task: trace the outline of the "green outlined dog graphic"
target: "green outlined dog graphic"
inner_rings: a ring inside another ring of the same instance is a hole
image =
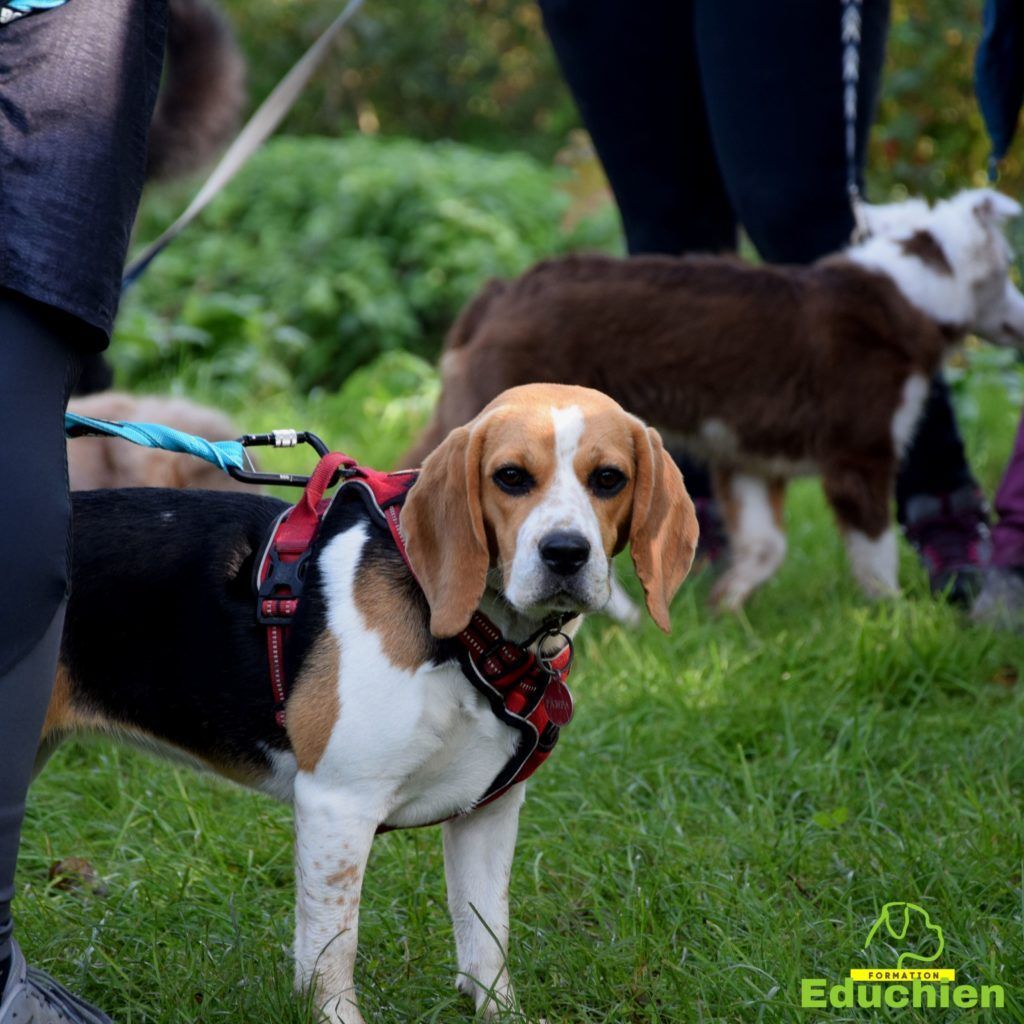
[[[943,930],[932,922],[928,911],[918,904],[901,901],[886,902],[868,932],[863,948],[875,947],[872,957],[876,965],[851,967],[848,975],[835,982],[823,977],[801,979],[800,1006],[807,1009],[848,1011],[852,1009],[874,1010],[887,1009],[943,1010],[1000,1009],[1006,1006],[1006,993],[1002,984],[976,984],[970,981],[958,983],[956,968],[936,964],[945,949]],[[897,957],[896,966],[882,966],[895,952]],[[839,1019],[853,1019],[847,1014]]]
[[[869,932],[863,948],[868,948],[883,925],[891,938],[900,942],[906,942],[913,918],[912,911],[923,918],[923,926],[926,931],[935,933],[937,947],[931,955],[927,956],[908,950],[900,953],[897,963],[897,968],[901,969],[906,966],[905,961],[912,960],[921,963],[931,963],[937,960],[944,948],[943,932],[939,926],[932,923],[929,913],[919,905],[907,902],[896,901],[885,904]]]

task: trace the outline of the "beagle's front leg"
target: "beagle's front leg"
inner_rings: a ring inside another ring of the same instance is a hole
[[[295,939],[296,985],[301,989],[314,985],[317,1002],[331,1024],[366,1024],[357,1007],[354,974],[358,936],[358,913],[364,872],[379,819],[368,804],[365,794],[356,795],[325,784],[306,772],[298,772],[294,787],[296,846],[296,930]]]
[[[454,926],[459,972],[456,983],[461,991],[474,998],[477,1008],[487,1020],[495,1017],[499,1010],[514,1007],[514,1000],[507,964],[509,925],[508,887],[518,827],[519,811],[525,797],[525,783],[514,787],[498,800],[466,816],[445,823],[443,827],[445,863],[449,907]]]

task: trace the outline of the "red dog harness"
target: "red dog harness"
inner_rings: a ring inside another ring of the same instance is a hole
[[[560,631],[565,620],[550,624],[523,645],[507,640],[489,618],[477,610],[466,629],[453,638],[462,671],[475,688],[487,698],[495,716],[521,733],[516,751],[474,806],[495,800],[514,785],[529,778],[548,757],[558,739],[560,728],[569,722],[573,713],[572,697],[566,685],[573,654],[572,642]],[[387,474],[361,466],[340,452],[323,455],[305,488],[302,499],[276,519],[257,565],[258,619],[266,627],[268,662],[277,723],[284,728],[288,686],[284,656],[291,625],[299,607],[311,545],[333,500],[324,500],[324,493],[339,472],[345,479],[335,496],[356,487],[372,517],[387,527],[396,546],[415,578],[399,526],[402,505],[419,472],[415,470]],[[531,642],[561,635],[566,643],[552,658],[538,657],[529,648]]]

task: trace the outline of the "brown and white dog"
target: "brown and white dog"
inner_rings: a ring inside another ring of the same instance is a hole
[[[162,487],[252,491],[252,486],[236,481],[216,467],[199,459],[182,458],[179,454],[135,446],[113,438],[83,437],[68,446],[69,483],[72,490],[130,487]],[[104,391],[70,400],[69,411],[96,419],[158,423],[214,441],[238,438],[240,432],[224,412],[180,397],[138,396],[116,391]]]
[[[416,464],[451,428],[468,420],[502,389],[540,379],[599,388],[660,430],[664,437],[710,460],[731,541],[734,561],[713,589],[713,602],[736,610],[781,564],[786,548],[781,512],[786,482],[796,475],[818,473],[845,538],[854,575],[869,596],[897,591],[897,548],[889,509],[897,464],[914,433],[931,378],[953,346],[971,331],[999,344],[1024,346],[1024,298],[1009,280],[1010,251],[1000,228],[1022,210],[1016,202],[989,190],[975,190],[930,208],[920,201],[872,211],[874,238],[808,267],[754,266],[731,258],[578,256],[544,262],[513,282],[494,281],[464,310],[450,333],[441,363],[442,391],[435,418],[405,464]]]
[[[100,732],[159,749],[295,804],[297,892],[295,947],[297,984],[313,984],[330,1021],[359,1024],[354,979],[360,894],[370,846],[379,827],[412,827],[450,818],[443,827],[449,903],[455,929],[460,987],[489,1018],[513,1002],[508,970],[509,876],[525,784],[519,783],[490,805],[472,809],[516,748],[519,733],[501,720],[460,669],[453,640],[479,607],[513,641],[524,644],[553,615],[575,614],[566,631],[608,599],[611,557],[628,543],[652,617],[668,630],[670,602],[692,563],[697,530],[692,503],[658,435],[601,393],[578,387],[537,384],[503,393],[469,424],[453,431],[427,460],[401,511],[401,528],[419,587],[391,538],[347,487],[331,505],[316,540],[286,659],[288,679],[296,681],[287,701],[286,730],[276,725],[263,628],[257,623],[251,582],[256,556],[284,503],[254,494],[152,489],[83,491],[74,494],[73,584],[54,695],[46,718],[40,761],[68,734]]]

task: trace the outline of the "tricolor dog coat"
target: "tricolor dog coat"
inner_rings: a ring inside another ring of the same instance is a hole
[[[571,711],[559,660],[584,613],[601,608],[610,594],[610,558],[628,544],[654,620],[667,630],[669,602],[691,565],[697,532],[691,501],[657,434],[598,391],[536,384],[503,393],[469,424],[454,431],[427,460],[407,492],[402,479],[357,470],[337,456],[294,508],[262,495],[147,489],[75,493],[73,585],[55,690],[46,720],[40,760],[67,734],[92,730],[143,743],[295,804],[296,840],[296,981],[313,987],[330,1021],[359,1024],[354,978],[360,893],[370,848],[377,831],[443,822],[448,899],[455,927],[459,985],[488,1017],[514,1001],[508,973],[508,882],[526,777],[545,757]],[[318,489],[338,468],[354,473],[329,504],[320,506]],[[398,501],[384,493],[397,480]]]

